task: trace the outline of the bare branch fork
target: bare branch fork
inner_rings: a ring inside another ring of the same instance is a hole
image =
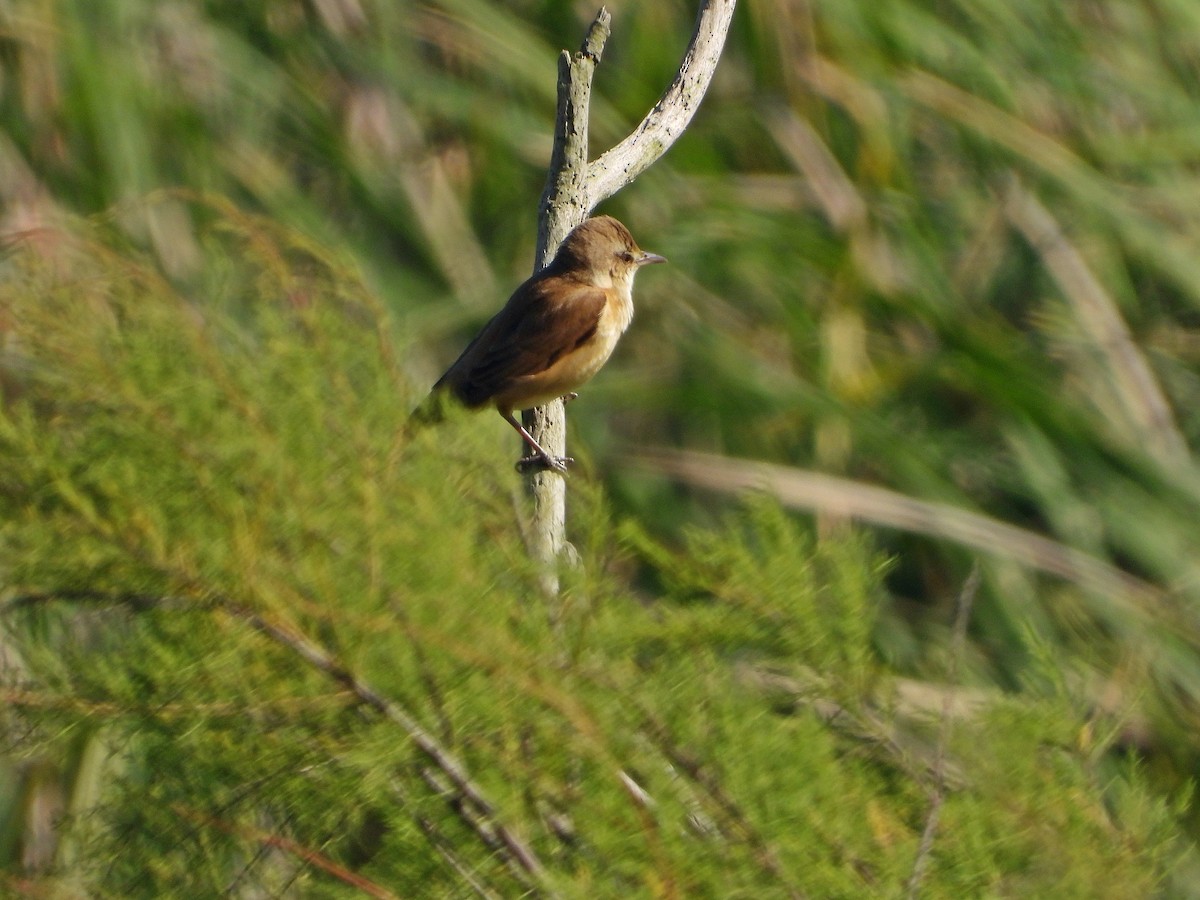
[[[562,52],[559,61],[557,114],[553,149],[546,186],[540,204],[535,272],[546,266],[568,232],[585,219],[598,204],[623,188],[664,154],[689,125],[713,77],[733,16],[736,0],[702,0],[693,35],[674,80],[656,104],[627,138],[592,162],[588,163],[588,120],[592,78],[610,32],[611,16],[605,7],[599,10],[578,53]],[[531,554],[547,566],[543,588],[550,597],[557,594],[558,581],[552,565],[565,547],[565,480],[554,471],[538,471],[530,479],[533,508],[528,532]],[[562,399],[522,414],[525,426],[552,456],[566,456],[565,408]]]

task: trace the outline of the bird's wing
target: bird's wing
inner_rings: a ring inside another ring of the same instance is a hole
[[[532,279],[520,287],[507,304],[484,328],[437,384],[449,388],[467,407],[480,406],[512,384],[515,379],[535,375],[546,370],[560,358],[587,342],[597,330],[606,301],[605,293],[599,288],[555,277]]]

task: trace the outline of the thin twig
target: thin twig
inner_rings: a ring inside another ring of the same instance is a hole
[[[455,854],[452,843],[439,831],[433,822],[421,816],[416,816],[415,822],[426,838],[447,863],[478,896],[490,900],[501,900],[501,896],[483,884],[461,859]]]
[[[249,609],[226,604],[223,609],[290,649],[310,664],[341,684],[363,703],[402,728],[417,747],[443,772],[460,794],[490,825],[503,847],[522,870],[540,880],[544,877],[544,868],[529,846],[496,818],[496,809],[468,775],[463,765],[411,716],[356,676],[339,661],[301,634],[280,623],[272,621]]]
[[[259,843],[265,848],[269,847],[283,851],[320,870],[367,895],[384,900],[394,900],[398,896],[385,888],[347,869],[323,854],[282,835],[214,817],[198,811],[188,809],[181,804],[172,804],[171,809],[175,814],[195,824],[207,826],[248,841]]]
[[[951,698],[948,692],[944,699],[934,766],[934,784],[928,813],[910,878],[907,885],[910,900],[917,898],[930,858],[946,793],[945,772],[947,748],[953,720]],[[952,684],[957,681],[960,664],[965,651],[967,628],[975,598],[980,584],[980,566],[976,560],[958,596],[951,642],[950,669],[947,680]]]
[[[473,805],[465,802],[461,794],[437,771],[429,766],[420,770],[421,779],[439,796],[443,797],[455,811],[458,816],[474,830],[483,843],[504,859],[506,847],[497,827],[491,819],[482,815]],[[509,866],[510,872],[529,892],[533,892],[536,886],[527,872]]]
[[[738,680],[773,694],[781,693],[798,706],[808,709],[832,730],[876,755],[884,764],[896,767],[914,780],[930,785],[934,780],[933,748],[926,748],[896,726],[894,719],[904,711],[896,707],[886,716],[869,703],[853,711],[829,696],[828,686],[814,673],[802,671],[784,675],[744,664],[737,669]],[[969,783],[965,773],[947,760],[943,760],[941,780],[949,789],[960,789]],[[941,695],[944,702],[950,702],[952,713],[960,712],[954,693],[947,691]]]
[[[733,832],[750,847],[759,865],[777,881],[791,900],[803,900],[807,895],[798,888],[790,884],[776,855],[765,839],[732,798],[727,794],[718,780],[701,762],[682,750],[673,742],[665,725],[646,713],[646,732],[672,766],[702,790],[722,821],[718,826]]]
[[[512,864],[509,868],[524,881],[526,874],[541,883],[546,873],[539,859],[524,841],[498,820],[496,808],[470,778],[461,762],[404,710],[357,676],[335,657],[292,627],[272,620],[246,607],[215,596],[205,604],[223,611],[288,649],[342,686],[362,705],[373,710],[400,727],[420,750],[448,779],[467,814],[461,816],[489,846],[499,850]],[[201,601],[192,602],[183,598],[134,593],[123,594],[83,589],[67,589],[60,592],[27,593],[5,603],[4,611],[59,600],[97,602],[128,606],[140,610],[166,606],[201,605]]]

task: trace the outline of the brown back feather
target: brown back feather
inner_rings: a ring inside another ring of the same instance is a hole
[[[512,385],[514,378],[531,376],[546,370],[560,357],[590,339],[597,329],[605,303],[605,294],[599,289],[568,277],[545,272],[520,286],[509,302],[481,331],[435,386],[435,390],[448,389],[467,407],[480,407]]]

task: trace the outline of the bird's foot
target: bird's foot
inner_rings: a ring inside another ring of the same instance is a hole
[[[523,474],[533,471],[544,471],[549,470],[566,476],[570,464],[575,463],[572,457],[554,457],[547,454],[535,454],[521,458],[516,464],[517,471]]]
[[[577,392],[571,391],[561,397],[564,402],[569,402],[573,401],[577,399],[579,395]]]

